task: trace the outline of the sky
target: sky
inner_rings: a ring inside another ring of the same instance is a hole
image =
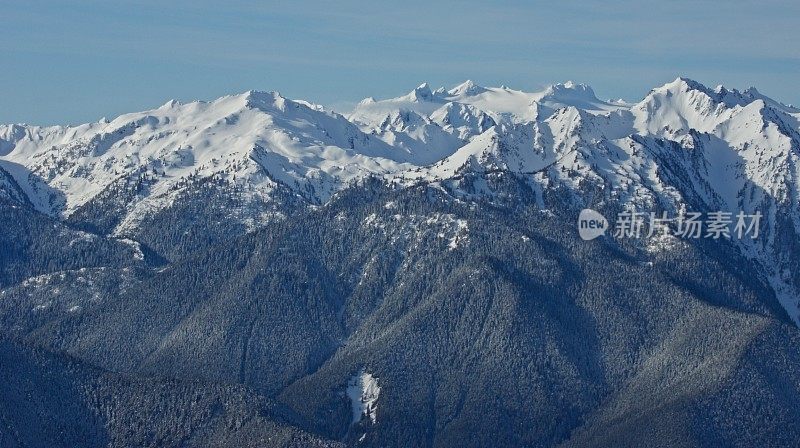
[[[153,0],[126,1],[116,0],[4,0],[0,6],[0,123],[75,124],[157,107],[169,100],[208,100],[249,90],[279,91],[287,97],[312,101],[343,112],[364,97],[386,98],[402,95],[423,82],[450,87],[470,78],[479,84],[534,91],[552,83],[570,80],[590,84],[601,98],[638,101],[651,89],[683,75],[712,87],[719,84],[740,89],[755,86],[763,93],[785,103],[800,104],[800,2],[795,0],[663,1],[469,1],[316,1],[276,2]]]

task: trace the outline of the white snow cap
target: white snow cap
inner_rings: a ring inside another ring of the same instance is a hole
[[[410,99],[418,101],[424,101],[429,100],[433,98],[433,93],[430,88],[429,84],[426,82],[420,85],[411,92],[408,95]]]
[[[486,90],[485,88],[476,84],[471,80],[467,80],[446,92],[452,96],[475,95],[485,92]]]

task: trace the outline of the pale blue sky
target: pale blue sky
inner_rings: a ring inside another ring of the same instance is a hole
[[[385,97],[402,94],[424,81],[448,87],[469,78],[478,83],[533,90],[550,83],[569,80],[589,83],[602,98],[641,99],[649,89],[682,75],[712,86],[720,83],[737,88],[754,87],[782,102],[800,104],[800,2],[795,0],[727,1],[513,1],[490,3],[486,1],[399,1],[386,3],[348,0],[268,3],[239,1],[3,0],[0,11],[0,123],[73,124],[159,106],[173,97],[181,100],[206,99],[253,89],[278,91],[291,98],[301,98],[342,109],[366,96]]]

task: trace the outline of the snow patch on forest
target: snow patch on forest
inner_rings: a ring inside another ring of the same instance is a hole
[[[352,424],[358,423],[366,416],[374,424],[376,420],[377,401],[381,390],[378,384],[378,379],[364,369],[361,369],[358,373],[352,376],[349,380],[346,393],[351,402],[352,416]]]

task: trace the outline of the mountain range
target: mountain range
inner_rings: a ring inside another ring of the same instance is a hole
[[[698,446],[792,446],[800,436],[794,424],[800,411],[800,110],[748,89],[711,88],[682,77],[647,93],[640,102],[600,100],[590,86],[568,82],[529,92],[465,82],[448,90],[423,84],[397,99],[365,99],[344,115],[307,101],[287,99],[275,92],[252,91],[207,102],[168,102],[159,108],[77,126],[0,125],[0,357],[0,375],[14,380],[0,395],[0,446],[259,446]],[[591,242],[578,238],[577,216],[586,207],[612,218],[627,209],[670,215],[719,211],[762,215],[758,238],[686,239],[667,233],[631,239],[607,235]]]

